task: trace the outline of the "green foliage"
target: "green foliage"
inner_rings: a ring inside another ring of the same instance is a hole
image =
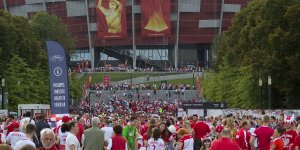
[[[69,89],[70,93],[69,91],[70,98],[78,102],[79,102],[80,99],[82,95],[82,88],[81,88],[82,86],[80,82],[79,81],[78,76],[77,78],[76,74],[73,74],[69,75]]]
[[[97,72],[99,73],[94,73],[84,74],[86,75],[82,78],[80,80],[81,85],[83,85],[89,77],[90,75],[92,78],[92,83],[99,83],[103,81],[103,76],[105,75],[109,75],[112,82],[115,81],[119,81],[126,80],[131,78],[131,74],[132,74],[132,78],[142,77],[144,76],[145,78],[148,74],[149,75],[151,79],[151,76],[163,76],[168,75],[181,74],[179,73],[164,73],[146,72],[147,73],[141,72],[136,72],[132,73],[128,72],[119,72],[103,73]]]
[[[57,16],[51,15],[45,12],[39,12],[32,17],[31,23],[34,29],[36,35],[44,45],[43,45],[45,48],[45,41],[48,40],[52,40],[57,41],[61,44],[62,44],[68,54],[69,54],[70,50],[73,50],[75,46],[75,42],[70,33],[68,30],[67,26],[61,22],[61,21]]]
[[[23,17],[13,16],[8,12],[0,9],[0,76],[5,78],[7,83],[7,89],[9,101],[9,110],[17,110],[17,104],[26,103],[50,103],[49,92],[49,76],[48,69],[47,52],[45,46],[45,40],[55,40],[62,44],[67,50],[71,50],[75,44],[68,31],[66,26],[55,16],[44,13],[37,13],[33,18],[32,22],[30,24],[29,20]],[[71,80],[71,92],[74,96],[73,98],[78,98],[78,90],[82,87],[75,82],[75,84]]]
[[[6,70],[5,74],[7,85],[9,104],[9,110],[16,110],[18,104],[37,103],[49,103],[49,84],[47,78],[44,74],[42,70],[34,68],[30,68],[29,66],[24,59],[16,55],[14,55],[8,65],[8,69]]]
[[[300,89],[298,85],[300,84],[300,58],[300,42],[300,22],[299,18],[300,14],[300,1],[292,0],[278,0],[274,1],[266,0],[254,0],[249,3],[247,7],[237,14],[234,19],[231,28],[227,31],[219,38],[215,39],[213,48],[216,55],[215,68],[216,72],[212,74],[217,85],[217,89],[210,89],[216,92],[214,97],[208,90],[206,96],[219,100],[224,97],[224,93],[231,102],[231,106],[244,108],[249,107],[258,107],[256,100],[258,97],[258,78],[261,77],[264,85],[267,85],[267,75],[271,74],[272,78],[273,108],[295,108],[300,107],[300,103],[296,103],[300,98]],[[230,90],[225,88],[234,88],[233,93],[227,92]],[[212,86],[210,81],[205,81],[208,86]],[[266,104],[267,97],[264,95],[264,104]],[[264,86],[264,93],[267,92],[267,86]],[[206,80],[211,80],[208,76]],[[212,87],[204,87],[209,89]]]
[[[172,84],[183,84],[190,85],[190,88],[194,87],[193,86],[193,78],[187,78],[183,79],[179,79],[171,80],[167,80],[167,83]],[[153,82],[149,81],[151,82],[147,82],[144,84],[150,84],[150,85],[154,84],[159,85],[161,84],[161,81],[157,81]],[[197,77],[195,73],[194,82],[196,88],[197,85]]]
[[[13,17],[7,12],[0,10],[0,47],[1,51],[0,52],[0,74],[3,74],[7,67],[8,63],[14,54],[19,56],[25,59],[28,64],[33,67],[40,67],[46,65],[46,52],[42,48],[40,43],[37,39],[33,33],[34,33],[33,29],[26,18],[22,17]]]
[[[255,85],[257,82],[254,77],[253,71],[253,67],[249,66],[245,66],[240,68],[225,66],[219,69],[221,70],[217,73],[211,72],[206,73],[204,79],[202,83],[203,87],[203,92],[205,99],[208,99],[209,101],[226,102],[232,107],[237,108],[254,108],[258,106],[257,97],[256,97],[258,90],[257,86]]]

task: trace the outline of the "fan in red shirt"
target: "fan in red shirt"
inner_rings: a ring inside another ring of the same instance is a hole
[[[295,150],[300,150],[300,133],[298,133],[297,137],[296,135],[294,146],[295,146]]]
[[[285,126],[286,130],[285,134],[284,132],[283,135],[280,137],[283,139],[284,143],[284,150],[289,150],[289,147],[293,148],[294,146],[295,139],[297,135],[297,132],[294,130],[293,129],[294,123],[292,122],[286,122]]]
[[[192,136],[193,135],[190,135],[186,129],[182,128],[178,130],[177,135],[179,139],[178,144],[178,149],[181,150],[189,150],[193,149],[194,145],[194,140]]]
[[[269,150],[283,150],[284,146],[284,143],[281,137],[282,135],[285,131],[282,127],[278,127],[274,132],[273,137],[273,139],[271,143],[271,149]]]
[[[210,128],[209,127],[206,123],[202,121],[199,121],[194,125],[193,130],[194,128],[195,138],[195,142],[194,140],[195,145],[194,149],[200,149],[201,141],[202,138],[211,132]]]
[[[14,120],[14,116],[13,115],[9,115],[6,121],[6,125],[8,125],[3,128],[8,130],[7,131],[6,136],[8,136],[8,134],[14,130],[14,124],[18,123]]]
[[[140,121],[139,132],[142,136],[143,135],[146,133],[148,128],[147,123],[145,120],[145,118],[143,115],[140,117]]]
[[[83,118],[80,118],[77,124],[78,130],[78,134],[76,136],[79,142],[82,144],[81,141],[84,130],[84,124],[85,122]]]
[[[263,116],[263,125],[258,128],[255,130],[253,135],[250,140],[251,146],[254,147],[254,141],[257,137],[258,141],[258,150],[270,150],[270,144],[271,138],[273,134],[274,130],[268,126],[270,121],[270,117],[268,115],[264,115],[266,116]]]
[[[249,131],[247,131],[251,128],[251,124],[249,120],[247,120],[242,122],[242,128],[237,132],[236,136],[235,141],[239,146],[242,150],[251,150],[250,139],[251,135]]]
[[[231,131],[228,129],[226,128],[222,130],[222,138],[220,140],[216,140],[212,142],[212,144],[210,148],[210,150],[240,150],[240,148],[236,142],[231,141],[230,136],[231,138]]]
[[[118,125],[113,128],[115,135],[110,139],[111,141],[111,147],[108,149],[113,150],[123,150],[127,149],[126,139],[121,136],[122,132],[122,127],[119,125]]]

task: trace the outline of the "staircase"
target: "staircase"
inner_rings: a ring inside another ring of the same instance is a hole
[[[198,95],[197,90],[186,90],[184,94],[185,95],[176,95],[174,90],[169,91],[171,92],[170,96],[166,94],[168,92],[165,90],[158,90],[156,91],[156,95],[154,95],[153,90],[141,90],[139,91],[140,95],[140,99],[139,100],[152,100],[160,98],[160,99],[172,101],[175,99],[181,100],[186,100],[199,99]],[[98,101],[106,103],[111,99],[112,99],[113,92],[112,92],[108,90],[104,90],[103,92],[102,90],[102,96],[100,97],[95,95],[97,94],[94,93],[90,93],[91,103],[100,102]],[[117,90],[115,94],[120,98],[123,98],[131,100],[132,99],[138,100],[138,97],[136,91],[137,90]],[[150,93],[150,99],[147,97],[147,93]],[[124,92],[127,95],[125,96],[124,97]],[[132,97],[130,96],[128,95],[132,95]]]
[[[102,52],[111,57],[118,59],[120,61],[125,63],[127,61],[130,65],[134,65],[132,64],[133,60],[132,55],[129,51],[125,50],[121,50],[113,48],[106,48],[101,51]],[[152,67],[156,70],[164,70],[164,64],[158,63],[159,62],[149,61],[148,59],[140,57],[137,57],[136,62],[136,64],[143,64],[139,67],[143,68],[146,64],[147,67]],[[143,67],[141,67],[142,65]]]

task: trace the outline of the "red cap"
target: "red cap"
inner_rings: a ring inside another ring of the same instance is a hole
[[[72,118],[68,116],[63,116],[62,121],[64,123],[65,123],[72,120]]]
[[[217,126],[215,130],[217,133],[221,133],[224,128],[224,127],[220,125],[218,126]]]
[[[13,128],[19,128],[20,126],[21,125],[17,122],[14,122],[11,124]]]

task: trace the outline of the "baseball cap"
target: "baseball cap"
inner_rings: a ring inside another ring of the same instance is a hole
[[[67,116],[63,116],[62,121],[64,123],[68,122],[69,121],[73,120],[71,117]]]
[[[19,128],[20,126],[21,125],[17,122],[14,122],[11,124],[13,128]]]

